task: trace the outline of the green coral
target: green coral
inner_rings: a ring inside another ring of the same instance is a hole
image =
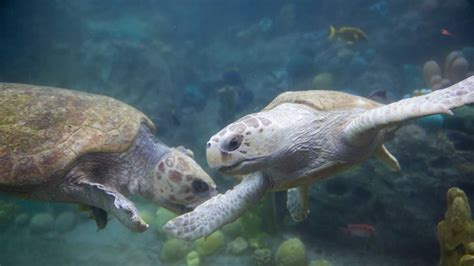
[[[226,235],[234,238],[240,236],[241,236],[247,239],[254,238],[262,233],[264,223],[266,226],[268,224],[264,222],[264,218],[263,217],[267,216],[265,211],[268,207],[261,203],[254,207],[253,207],[247,211],[238,219],[232,223],[227,225],[223,227],[223,231]]]
[[[162,262],[166,263],[175,262],[185,257],[186,255],[189,251],[189,245],[186,241],[178,239],[168,239],[163,245],[160,252],[160,258]]]
[[[260,233],[262,229],[262,225],[263,223],[262,218],[260,214],[260,210],[259,206],[253,208],[249,211],[248,211],[239,219],[240,221],[241,228],[243,237],[248,238],[254,237]]]
[[[308,264],[308,260],[306,250],[304,245],[302,241],[298,238],[292,238],[283,242],[279,247],[276,253],[275,257],[276,265],[279,266],[305,266]]]
[[[191,252],[187,254],[186,258],[187,266],[200,266],[200,259],[199,254],[195,251],[191,251]]]
[[[262,233],[260,233],[256,236],[248,239],[249,246],[255,249],[259,249],[267,247],[271,246],[270,245],[270,239],[268,234],[264,232]]]
[[[450,188],[447,194],[448,208],[445,216],[445,220],[440,222],[438,225],[438,238],[440,245],[441,257],[440,262],[440,266],[449,266],[470,265],[466,261],[472,261],[472,255],[474,255],[474,223],[471,217],[471,212],[467,196],[460,188]]]
[[[242,228],[241,224],[240,219],[237,219],[237,220],[222,227],[222,231],[224,232],[226,236],[235,237],[240,236],[242,232]]]
[[[237,237],[237,238],[230,242],[227,247],[227,252],[233,255],[239,255],[246,251],[248,249],[249,245],[247,241],[243,238],[241,237]]]
[[[254,261],[256,266],[269,266],[273,265],[272,258],[272,252],[271,250],[267,248],[262,248],[264,249],[258,249],[254,251],[253,256]]]
[[[210,255],[217,251],[219,249],[224,246],[224,237],[223,233],[219,230],[217,231],[216,231],[206,238],[201,238],[196,240],[195,242],[195,246],[196,250],[199,254],[199,255],[206,256]]]

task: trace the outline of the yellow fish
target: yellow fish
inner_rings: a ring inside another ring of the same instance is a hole
[[[368,41],[368,37],[366,33],[360,29],[359,28],[351,27],[342,27],[338,29],[331,25],[329,31],[330,29],[329,35],[329,39],[332,39],[337,38],[342,40],[348,44],[353,44],[357,42],[364,41]]]

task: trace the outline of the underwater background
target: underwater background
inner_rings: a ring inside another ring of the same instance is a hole
[[[227,0],[138,0],[134,1],[116,0],[42,0],[16,1],[0,0],[0,81],[52,86],[108,95],[134,106],[150,117],[157,126],[159,139],[171,146],[183,145],[194,151],[195,158],[215,180],[221,193],[239,181],[210,170],[205,159],[205,144],[208,138],[224,126],[244,115],[259,110],[280,93],[289,90],[329,89],[343,91],[388,103],[441,88],[474,74],[474,0]],[[187,242],[167,237],[160,227],[174,215],[168,211],[136,198],[141,214],[152,227],[144,233],[132,233],[112,218],[105,229],[98,231],[93,220],[75,205],[23,200],[0,193],[0,265],[281,265],[437,265],[440,257],[436,225],[444,219],[447,206],[446,194],[449,188],[458,187],[464,191],[474,207],[474,108],[467,106],[455,111],[455,116],[433,116],[410,122],[386,145],[401,163],[402,171],[394,174],[377,160],[369,160],[361,166],[310,186],[310,215],[303,223],[294,223],[285,209],[286,192],[270,193],[264,201],[233,223],[224,227],[206,240]],[[350,231],[352,225],[363,225],[372,230],[362,232]],[[464,244],[454,245],[455,252],[469,252]],[[441,77],[436,80],[436,68],[442,69]],[[337,31],[330,39],[330,26]],[[465,235],[474,243],[474,236]],[[349,34],[343,35],[344,26]]]

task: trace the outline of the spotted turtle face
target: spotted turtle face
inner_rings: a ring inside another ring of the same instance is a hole
[[[278,141],[276,136],[277,128],[271,120],[257,113],[257,114],[248,115],[229,125],[216,134],[207,142],[206,153],[209,166],[222,172],[228,174],[246,174],[257,171],[263,168],[274,153]]]
[[[160,203],[165,207],[177,213],[183,213],[194,209],[196,206],[217,194],[216,185],[209,175],[196,163],[192,156],[192,152],[185,150],[181,148],[173,149],[160,160],[156,166],[155,177],[157,185],[155,189],[160,198]]]

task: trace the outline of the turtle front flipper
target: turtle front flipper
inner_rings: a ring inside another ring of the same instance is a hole
[[[380,129],[395,126],[404,121],[408,120],[436,114],[453,114],[451,110],[465,105],[474,103],[474,76],[472,76],[445,89],[435,91],[426,95],[404,99],[397,102],[369,110],[356,117],[353,121],[348,124],[344,130],[344,137],[349,143],[365,145],[364,140],[370,139],[370,133]]]
[[[87,180],[82,180],[73,184],[75,185],[69,184],[63,190],[67,196],[68,199],[83,203],[102,209],[116,217],[121,223],[132,231],[141,232],[147,230],[148,224],[141,218],[135,205],[123,195],[114,189],[102,184],[91,182]]]
[[[305,185],[306,186],[301,186],[296,188],[292,188],[287,191],[287,208],[292,218],[296,222],[300,222],[306,219],[309,213],[308,204],[308,194],[309,186]]]
[[[234,221],[250,207],[258,202],[263,196],[269,185],[267,178],[263,176],[259,171],[243,178],[242,182],[233,188],[223,194],[219,194],[206,201],[190,212],[177,217],[171,220],[164,226],[164,230],[169,233],[174,237],[186,240],[194,240],[198,238],[207,236],[226,224]]]

